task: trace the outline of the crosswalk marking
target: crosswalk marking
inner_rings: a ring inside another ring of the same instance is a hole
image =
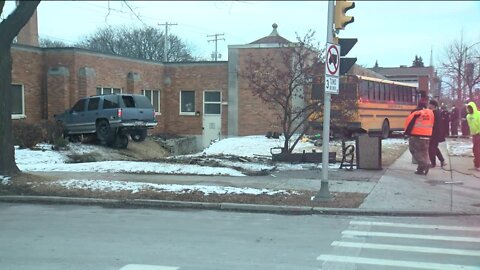
[[[447,264],[431,263],[410,261],[398,260],[376,259],[374,258],[358,257],[340,256],[330,255],[320,255],[316,260],[329,261],[348,263],[363,264],[373,265],[390,266],[401,267],[411,269],[420,269],[443,270],[480,270],[480,267],[461,265]]]
[[[350,224],[353,225],[360,225],[375,226],[396,227],[410,228],[425,229],[446,230],[472,231],[479,231],[480,233],[480,228],[476,227],[451,226],[433,225],[414,224],[400,223],[379,222],[361,221],[351,221]]]
[[[123,267],[119,269],[122,270],[177,270],[180,268],[178,267],[165,266],[155,265],[148,265],[132,264],[128,264],[130,265],[126,265]]]
[[[446,254],[451,255],[476,256],[480,257],[480,250],[451,249],[445,248],[437,248],[414,246],[399,245],[377,244],[350,242],[334,241],[331,245],[333,246],[371,249],[387,250],[400,251],[412,252],[427,253]]]
[[[429,235],[414,234],[392,233],[381,232],[359,231],[355,231],[347,230],[342,232],[343,235],[354,236],[378,237],[385,237],[402,238],[419,239],[432,240],[451,241],[472,242],[476,242],[480,243],[480,238],[468,237],[445,236]]]

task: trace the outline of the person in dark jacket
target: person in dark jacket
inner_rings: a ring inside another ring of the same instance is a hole
[[[428,108],[432,110],[434,115],[434,122],[432,131],[432,135],[429,142],[429,154],[431,166],[432,168],[436,166],[436,158],[440,159],[441,167],[444,167],[446,164],[445,160],[441,152],[438,147],[439,143],[445,141],[445,132],[443,127],[443,123],[441,117],[441,113],[438,109],[438,102],[435,100],[430,100]]]
[[[451,135],[457,137],[458,135],[459,119],[460,121],[459,109],[454,105],[453,104],[450,114],[450,121],[451,127],[450,125]]]
[[[445,138],[449,136],[450,132],[450,114],[446,106],[446,105],[441,108],[440,115]]]
[[[462,108],[461,117],[461,127],[462,137],[468,137],[470,134],[469,126],[467,122],[466,117],[468,112],[467,111],[467,107],[466,105]]]

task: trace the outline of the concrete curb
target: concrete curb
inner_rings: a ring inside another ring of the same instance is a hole
[[[179,201],[155,200],[138,199],[128,200],[104,199],[69,197],[47,196],[27,196],[5,195],[0,197],[0,202],[17,203],[65,204],[101,206],[106,207],[129,208],[179,209],[194,209],[209,210],[232,211],[279,214],[290,215],[338,215],[361,216],[455,216],[480,215],[480,211],[474,212],[459,212],[437,211],[405,210],[381,210],[353,208],[332,208],[299,206],[273,205],[242,204],[232,203],[215,203],[201,202]]]

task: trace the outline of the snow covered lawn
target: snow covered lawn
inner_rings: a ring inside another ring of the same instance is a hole
[[[16,162],[20,170],[26,172],[33,171],[98,172],[176,174],[193,175],[212,175],[245,176],[241,171],[251,171],[256,172],[276,170],[300,170],[321,168],[321,164],[292,164],[284,163],[272,164],[269,160],[271,156],[270,149],[274,147],[280,147],[284,144],[282,139],[269,139],[264,136],[247,136],[241,137],[229,138],[216,142],[202,152],[193,155],[177,156],[172,158],[180,160],[188,160],[194,158],[203,158],[215,162],[217,166],[202,166],[194,164],[177,163],[165,162],[115,161],[117,160],[96,162],[71,163],[70,155],[83,155],[106,150],[98,146],[75,143],[69,143],[70,150],[64,151],[51,151],[51,145],[45,144],[38,144],[37,150],[23,149],[16,149]],[[302,152],[321,151],[321,147],[317,147],[311,142],[300,142],[294,152]],[[250,159],[261,158],[255,162],[244,162],[218,158],[223,157],[245,157]],[[340,148],[339,142],[331,142],[331,148]],[[338,168],[339,164],[331,164],[330,169]]]

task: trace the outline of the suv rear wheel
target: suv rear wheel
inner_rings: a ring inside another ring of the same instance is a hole
[[[128,145],[128,136],[124,134],[120,133],[117,133],[114,139],[111,143],[108,143],[108,145],[114,148],[119,149],[126,149]]]
[[[140,142],[144,141],[147,135],[147,130],[145,129],[138,129],[131,131],[130,134],[131,137],[134,142]]]

